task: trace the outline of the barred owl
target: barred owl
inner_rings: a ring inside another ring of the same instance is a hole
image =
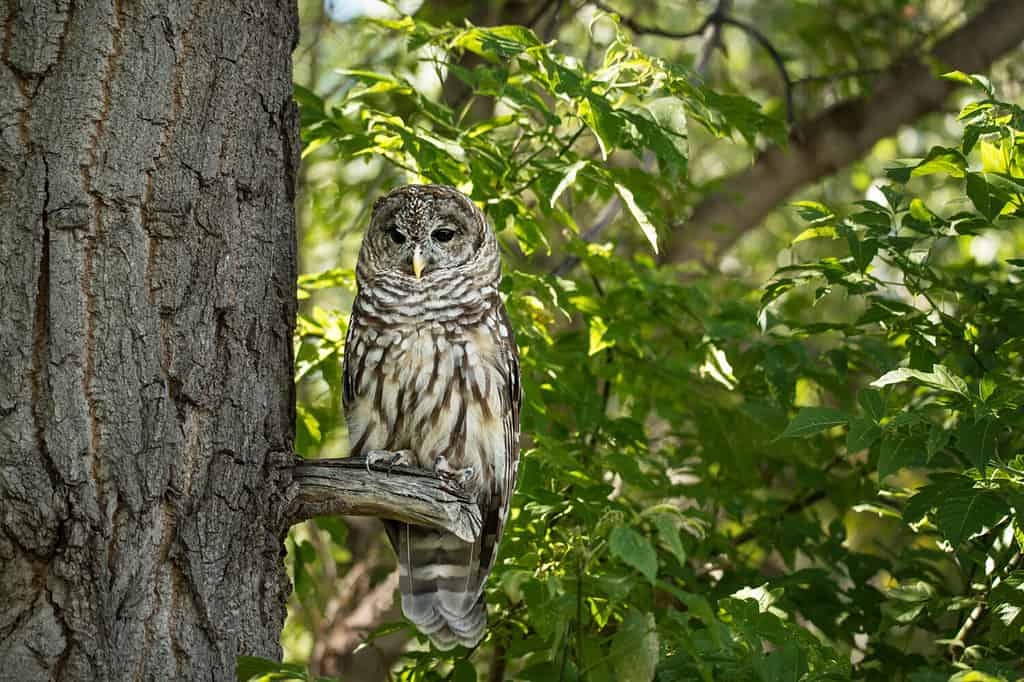
[[[484,216],[466,196],[451,187],[408,184],[377,200],[360,252],[356,272],[358,288],[350,322],[345,356],[343,400],[354,456],[365,456],[372,462],[402,463],[432,469],[453,480],[478,503],[484,524],[475,542],[465,542],[452,534],[393,521],[384,522],[398,560],[403,613],[441,649],[478,644],[487,625],[483,586],[493,566],[517,475],[521,394],[517,348],[498,290],[502,269],[497,241]]]

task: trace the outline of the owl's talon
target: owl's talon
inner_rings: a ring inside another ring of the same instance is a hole
[[[448,463],[447,458],[443,455],[439,455],[435,460],[435,471],[440,478],[459,488],[466,489],[471,482],[475,480],[477,476],[477,470],[473,467],[467,467],[460,469],[453,469]]]
[[[395,466],[410,466],[414,465],[414,457],[412,451],[407,449],[394,451],[380,450],[372,450],[366,453],[366,468],[369,473],[372,467],[386,468],[388,475]]]

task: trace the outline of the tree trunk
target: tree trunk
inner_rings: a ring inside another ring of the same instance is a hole
[[[277,656],[289,584],[281,561],[285,510],[290,495],[293,418],[292,340],[296,267],[293,204],[298,150],[297,117],[292,97],[290,54],[296,39],[295,2],[189,2],[174,0],[15,0],[1,4],[2,62],[0,69],[0,605],[0,678],[24,680],[229,680],[238,654]]]

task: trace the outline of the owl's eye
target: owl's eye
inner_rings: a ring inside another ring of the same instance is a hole
[[[431,236],[435,241],[442,242],[447,242],[454,238],[455,234],[455,230],[444,228],[433,231]]]
[[[406,240],[406,236],[399,231],[397,227],[393,226],[388,229],[387,233],[391,240],[396,244],[403,244]]]

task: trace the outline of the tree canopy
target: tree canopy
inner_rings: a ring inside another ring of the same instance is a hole
[[[304,35],[295,57],[303,142],[297,332],[298,452],[308,458],[343,456],[347,449],[339,382],[356,253],[372,200],[398,183],[433,182],[459,187],[483,209],[499,234],[505,265],[503,294],[518,337],[523,371],[523,456],[513,510],[489,586],[491,633],[476,650],[434,651],[391,606],[393,561],[377,525],[326,517],[292,528],[288,560],[295,590],[283,639],[288,665],[243,659],[239,677],[372,679],[366,660],[404,680],[1011,680],[1024,678],[1022,355],[1024,351],[1024,153],[1019,4],[893,0],[765,3],[744,2],[620,2],[435,3],[346,22],[333,21],[317,3],[303,3]]]

